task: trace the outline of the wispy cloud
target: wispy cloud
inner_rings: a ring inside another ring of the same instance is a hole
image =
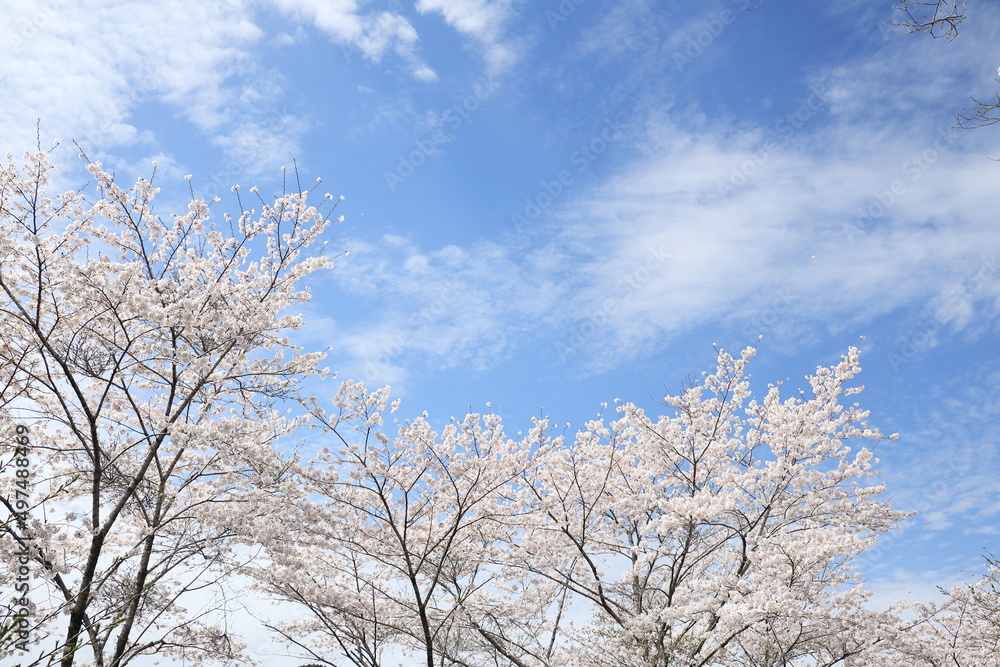
[[[360,2],[353,0],[273,0],[274,6],[280,10],[313,24],[337,44],[358,49],[365,58],[378,63],[389,53],[397,55],[407,63],[414,78],[421,81],[435,81],[438,75],[418,56],[417,47],[418,35],[412,25],[400,13],[384,10],[363,13]]]
[[[962,141],[935,149],[935,135],[895,138],[873,131],[857,142],[857,149],[831,156],[813,148],[841,130],[836,124],[807,131],[804,145],[782,145],[763,134],[705,128],[693,131],[669,122],[658,122],[649,129],[650,156],[640,158],[589,198],[575,202],[572,221],[559,241],[579,248],[576,308],[582,315],[619,293],[630,297],[606,317],[607,349],[647,347],[674,333],[707,322],[747,317],[781,289],[792,288],[797,303],[792,312],[802,318],[864,320],[917,299],[927,299],[947,289],[985,256],[1000,254],[1000,243],[987,202],[990,190],[982,173],[987,166],[980,145],[971,148]],[[663,247],[672,257],[654,272],[640,269],[650,252]],[[629,274],[643,278],[641,287],[627,288]],[[929,158],[922,167],[909,161],[924,154]]]
[[[494,243],[482,243],[466,250],[453,245],[429,252],[421,251],[413,241],[397,236],[385,236],[375,243],[347,240],[341,244],[352,251],[328,277],[365,305],[341,331],[335,353],[345,376],[361,378],[372,384],[404,385],[410,374],[431,366],[439,368],[463,365],[473,369],[489,368],[507,357],[539,323],[546,320],[552,303],[564,298],[563,288],[554,281],[553,271],[561,262],[552,263],[548,248],[514,258],[507,249]]]
[[[0,75],[7,93],[19,103],[0,107],[0,143],[15,153],[28,148],[37,118],[41,121],[44,136],[78,141],[94,158],[106,158],[125,148],[144,148],[152,155],[160,152],[159,139],[150,130],[135,124],[134,114],[145,103],[167,104],[197,132],[225,148],[231,160],[243,160],[252,146],[257,159],[240,164],[256,166],[294,154],[302,127],[299,121],[276,123],[273,109],[261,100],[271,100],[281,81],[271,77],[268,91],[262,89],[259,64],[249,50],[265,35],[239,1],[212,3],[178,0],[156,4],[128,1],[109,12],[101,1],[16,3],[0,29],[0,42],[8,44],[16,57],[0,60]]]
[[[481,337],[484,348],[495,347],[501,332],[533,332],[533,341],[550,340],[555,359],[560,350],[583,356],[593,368],[607,368],[663,348],[678,334],[709,323],[754,322],[777,307],[789,332],[867,321],[900,307],[951,308],[947,326],[956,331],[974,320],[969,310],[980,311],[979,323],[997,318],[997,281],[983,281],[959,303],[947,296],[969,281],[970,272],[1000,253],[993,205],[996,171],[988,156],[1000,154],[1000,147],[987,136],[950,132],[946,108],[961,101],[969,66],[965,49],[940,51],[934,42],[889,40],[852,64],[816,71],[812,91],[804,91],[797,104],[764,122],[734,126],[670,109],[647,116],[642,131],[632,133],[632,156],[595,187],[566,194],[549,211],[559,222],[530,240],[532,252],[524,256],[524,242],[427,252],[413,245],[396,247],[400,259],[389,264],[373,255],[357,258],[359,274],[380,275],[388,288],[380,296],[391,306],[381,326],[395,332],[414,313],[414,297],[405,285],[438,286],[457,275],[480,308],[462,309],[462,317],[442,319],[433,329],[434,346],[409,339],[400,343],[399,360],[408,349],[449,360],[457,348],[437,343]],[[971,50],[993,39],[988,31],[964,36]],[[900,57],[918,62],[907,74],[898,74]],[[919,81],[940,82],[915,95]],[[503,334],[503,345],[517,345],[517,337]]]
[[[515,0],[416,0],[416,9],[422,13],[439,13],[447,23],[460,33],[474,40],[482,52],[490,74],[497,74],[514,64],[520,56],[517,41],[505,31],[515,12]]]

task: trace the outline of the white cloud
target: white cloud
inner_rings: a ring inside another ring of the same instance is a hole
[[[437,73],[418,54],[418,33],[405,17],[393,11],[362,12],[362,3],[357,0],[271,0],[272,4],[280,10],[315,25],[336,43],[358,50],[362,56],[374,62],[380,62],[389,53],[395,54],[406,62],[414,78],[419,81],[432,82],[438,79]],[[519,52],[517,41],[505,31],[514,14],[514,0],[416,0],[415,9],[422,14],[439,14],[447,24],[474,42],[482,53],[490,73],[495,74],[512,65],[517,60]]]
[[[380,326],[393,341],[393,358],[402,365],[407,350],[450,362],[468,358],[475,341],[495,349],[503,331],[502,349],[526,339],[528,330],[554,338],[557,348],[588,358],[593,367],[613,366],[658,349],[678,334],[709,322],[758,322],[772,309],[780,309],[782,321],[803,325],[864,321],[904,304],[938,303],[969,308],[984,306],[971,288],[990,293],[993,283],[976,277],[986,256],[1000,251],[986,199],[990,190],[980,177],[982,145],[940,155],[876,222],[858,221],[857,211],[904,174],[897,168],[926,144],[914,137],[891,141],[870,136],[866,147],[835,156],[817,154],[791,142],[776,146],[761,159],[769,134],[705,128],[687,129],[669,121],[657,121],[645,135],[645,154],[589,195],[567,203],[557,229],[505,246],[483,243],[462,250],[452,247],[428,253],[407,242],[393,242],[351,258],[353,266],[335,276],[353,289],[385,298],[389,314]],[[462,309],[422,330],[426,337],[397,334],[429,298],[428,293],[449,280],[462,281]],[[752,178],[720,197],[718,186],[746,165],[754,165]],[[836,127],[811,131],[804,139],[808,144],[826,142]],[[358,343],[371,347],[375,338],[359,335]]]
[[[93,158],[105,158],[125,147],[144,146],[157,153],[157,136],[134,124],[133,114],[142,103],[166,103],[196,128],[231,151],[230,158],[247,151],[240,137],[266,134],[271,138],[259,150],[270,154],[275,144],[294,152],[301,122],[288,122],[279,128],[252,88],[261,84],[241,85],[241,81],[258,81],[255,61],[249,50],[264,36],[238,2],[205,3],[194,0],[172,0],[154,5],[138,1],[118,3],[112,11],[99,0],[78,2],[23,2],[9,9],[13,15],[0,26],[0,43],[9,44],[13,56],[0,60],[0,75],[7,93],[19,103],[0,107],[0,143],[14,154],[31,147],[36,119],[40,120],[44,145],[48,136],[78,141]]]
[[[432,358],[455,349],[484,366],[503,356],[529,332],[540,327],[582,339],[596,366],[622,362],[621,349],[635,356],[662,346],[679,332],[716,320],[752,322],[780,299],[789,320],[857,321],[907,303],[923,304],[949,327],[970,327],[1000,296],[993,272],[1000,247],[992,217],[995,175],[985,156],[999,154],[984,134],[937,134],[943,115],[928,112],[962,100],[963,79],[941,73],[975,69],[972,54],[995,35],[973,31],[943,50],[930,40],[905,40],[870,57],[816,74],[819,96],[803,100],[803,116],[779,126],[733,128],[672,109],[633,123],[623,138],[633,141],[633,156],[590,192],[568,190],[560,199],[560,227],[532,239],[532,252],[488,243],[429,252],[406,242],[395,245],[396,264],[385,264],[379,252],[358,253],[349,264],[364,268],[343,278],[356,290],[377,279],[388,308],[378,336],[357,336],[350,345],[359,358],[370,358],[407,330],[405,348]],[[0,30],[17,57],[0,61],[0,75],[18,104],[0,107],[0,140],[16,153],[33,134],[35,118],[42,117],[44,131],[103,150],[142,143],[157,154],[156,137],[129,122],[136,105],[151,99],[172,104],[237,163],[267,169],[291,156],[308,124],[293,115],[268,111],[264,101],[282,96],[281,78],[250,76],[260,68],[249,51],[264,35],[238,4],[176,0],[153,7],[135,1],[112,12],[90,0],[79,3],[21,3]],[[394,53],[408,60],[417,78],[434,78],[416,55],[417,32],[402,16],[385,12],[363,14],[358,1],[274,0],[279,8],[314,23],[334,40],[354,45],[373,60]],[[501,48],[514,11],[512,1],[419,0],[417,11],[436,14],[486,49]],[[413,330],[410,318],[453,278],[465,285],[452,311]]]
[[[926,301],[957,283],[970,283],[967,273],[1000,251],[989,202],[992,191],[986,182],[982,143],[970,146],[963,141],[937,150],[934,135],[889,137],[859,129],[856,146],[832,155],[819,146],[836,142],[839,126],[807,131],[802,137],[770,144],[768,134],[707,128],[688,129],[672,122],[656,122],[649,131],[649,152],[590,196],[576,203],[559,241],[578,249],[576,311],[602,313],[609,351],[662,344],[663,338],[705,322],[749,319],[784,289],[792,294],[799,317],[863,320],[919,298]],[[909,159],[927,153],[927,168],[907,168]],[[650,256],[656,252],[670,252],[670,260],[658,263]],[[984,297],[993,283],[981,279],[976,284]]]
[[[277,8],[314,24],[336,43],[358,49],[365,58],[378,63],[388,53],[394,53],[407,62],[415,79],[429,82],[437,79],[436,73],[420,59],[416,52],[417,32],[407,20],[399,14],[387,11],[382,11],[365,14],[360,12],[360,3],[355,0],[272,0]]]
[[[0,78],[8,95],[18,103],[0,107],[0,147],[15,154],[34,148],[35,124],[40,119],[44,149],[55,139],[79,142],[91,157],[113,164],[122,151],[161,153],[160,137],[136,122],[134,113],[145,104],[165,104],[206,139],[225,151],[227,164],[241,166],[218,176],[233,180],[271,171],[301,151],[299,142],[310,123],[274,106],[283,97],[284,79],[275,71],[264,71],[256,48],[264,43],[265,31],[254,22],[253,5],[236,0],[205,2],[194,0],[170,0],[155,4],[126,0],[110,9],[102,0],[38,0],[13,3],[0,27],[0,41],[9,54],[0,63]],[[364,57],[376,61],[391,56],[404,62],[416,80],[430,83],[438,78],[436,72],[418,56],[418,32],[401,14],[380,10],[367,10],[357,1],[273,0],[273,6],[318,28],[334,42],[356,50]],[[495,57],[505,48],[498,40],[508,5],[490,3],[459,8],[433,4],[423,10],[440,12],[457,30],[480,41]],[[309,34],[298,25],[267,42],[278,48],[305,41]],[[56,160],[72,160],[73,150],[57,153]]]
[[[294,33],[279,33],[275,38],[275,43],[280,47],[290,47],[299,44],[308,44],[308,34],[304,28],[300,25],[295,28]]]
[[[518,48],[505,30],[507,24],[514,14],[513,0],[416,0],[416,9],[422,13],[440,13],[446,22],[459,32],[475,40],[481,48],[490,73],[498,73],[515,63],[519,56]]]
[[[592,25],[583,30],[575,49],[579,56],[595,55],[602,60],[622,56],[634,59],[637,54],[648,54],[657,50],[666,33],[666,42],[679,42],[688,36],[686,29],[671,31],[667,21],[676,26],[676,18],[670,15],[666,21],[662,17],[665,13],[662,6],[657,6],[650,0],[627,0],[615,4]],[[552,29],[561,29],[562,24],[555,16],[571,21],[573,14],[565,18],[562,13],[555,11],[549,14]],[[702,7],[691,7],[688,14],[713,11],[708,4]]]
[[[476,369],[485,369],[506,358],[531,328],[527,323],[543,321],[552,302],[559,299],[561,290],[542,269],[545,259],[537,253],[515,260],[504,247],[485,242],[467,250],[450,245],[427,254],[409,240],[396,236],[385,236],[376,245],[349,240],[341,243],[352,251],[329,276],[365,302],[367,311],[380,313],[378,320],[355,320],[338,335],[336,354],[344,376],[363,379],[370,384],[390,384],[397,388],[426,364],[448,368],[460,364]]]
[[[877,54],[816,75],[816,94],[803,93],[800,105],[770,125],[738,127],[671,109],[634,123],[622,134],[633,142],[633,157],[611,172],[596,158],[589,174],[604,168],[609,175],[590,192],[568,189],[550,209],[559,222],[532,239],[531,259],[521,254],[528,241],[505,247],[482,243],[465,249],[453,265],[431,260],[427,275],[415,275],[408,260],[427,251],[400,245],[401,260],[388,264],[358,257],[360,273],[381,275],[390,312],[383,325],[394,332],[415,308],[407,284],[439,284],[444,276],[460,275],[487,315],[442,320],[433,330],[434,341],[480,338],[486,347],[495,344],[498,331],[519,333],[505,338],[504,345],[513,345],[529,331],[552,338],[574,353],[589,356],[593,367],[615,366],[663,347],[678,334],[711,323],[745,324],[751,334],[773,309],[779,308],[787,340],[812,328],[835,329],[862,322],[904,306],[947,312],[947,330],[995,320],[1000,292],[998,281],[977,275],[1000,256],[1000,239],[995,226],[995,165],[985,158],[1000,153],[994,134],[949,132],[948,106],[962,103],[960,74],[971,66],[967,49],[947,51],[925,41],[888,42]],[[445,358],[452,349],[411,341],[402,346]],[[918,80],[943,81],[945,71],[954,73],[951,84],[914,93]],[[964,34],[974,51],[993,37]],[[900,56],[915,62],[911,74],[898,75]],[[896,100],[892,114],[880,111],[885,100]]]

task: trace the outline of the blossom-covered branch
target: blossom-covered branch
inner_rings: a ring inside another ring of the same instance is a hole
[[[330,263],[325,256],[305,256],[330,222],[330,214],[307,204],[308,192],[291,192],[217,226],[207,203],[193,197],[185,213],[163,219],[152,208],[158,189],[145,178],[126,190],[98,163],[88,165],[99,195],[90,202],[82,191],[47,197],[52,168],[41,150],[18,166],[10,157],[0,173],[0,425],[5,433],[21,422],[32,424],[38,492],[27,537],[14,534],[9,511],[0,526],[5,549],[17,538],[30,553],[34,575],[49,591],[33,595],[39,637],[50,636],[39,654],[20,663],[73,665],[82,656],[99,666],[120,667],[143,653],[236,660],[242,647],[219,624],[229,609],[223,601],[187,611],[182,605],[191,592],[215,585],[238,566],[231,548],[242,529],[237,515],[254,512],[288,467],[273,445],[302,422],[279,411],[306,377],[319,373],[323,353],[305,353],[291,345],[284,331],[302,325],[286,308],[309,298],[302,280]]]

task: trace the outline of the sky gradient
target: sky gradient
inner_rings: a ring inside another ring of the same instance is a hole
[[[439,421],[490,405],[515,433],[540,413],[576,428],[617,397],[656,411],[656,402],[715,365],[713,344],[733,352],[752,343],[760,349],[751,367],[758,392],[786,378],[789,392],[807,386],[803,376],[838,360],[851,344],[863,348],[860,401],[881,431],[901,435],[875,450],[896,507],[920,512],[862,565],[879,602],[927,597],[980,571],[984,549],[1000,554],[1000,226],[1000,126],[954,132],[955,111],[998,90],[1000,6],[974,1],[955,41],[901,34],[890,1],[793,2],[602,0],[314,0],[6,1],[0,34],[0,150],[16,155],[35,146],[37,122],[43,149],[59,140],[60,189],[86,182],[73,141],[128,182],[157,166],[161,215],[184,209],[190,173],[195,193],[233,209],[232,184],[280,192],[282,165],[296,164],[304,183],[323,178],[319,191],[346,196],[326,237],[331,254],[350,252],[314,282],[301,345],[331,348],[328,364],[343,377],[392,386],[406,417],[426,412]]]

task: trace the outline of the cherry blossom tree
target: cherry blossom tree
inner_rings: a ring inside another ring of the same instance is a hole
[[[249,570],[269,594],[302,606],[308,613],[308,620],[273,623],[269,626],[313,658],[332,665],[330,655],[339,655],[356,667],[374,667],[383,664],[383,652],[406,651],[422,664],[481,664],[477,659],[497,652],[486,642],[488,617],[479,615],[489,589],[503,584],[495,567],[497,552],[520,510],[512,495],[529,462],[531,449],[544,441],[544,422],[519,441],[506,436],[498,416],[471,414],[435,433],[425,417],[398,424],[395,438],[382,433],[384,415],[394,412],[398,404],[390,404],[388,387],[369,393],[360,382],[345,382],[336,397],[332,414],[316,407],[313,411],[324,431],[339,441],[335,449],[324,448],[315,462],[300,471],[300,500],[281,503],[282,525],[295,527],[282,541],[268,544],[268,560],[257,560]]]
[[[505,438],[497,415],[470,415],[437,434],[424,418],[397,424],[395,438],[381,432],[388,389],[370,393],[346,383],[336,399],[337,417],[318,416],[341,443],[299,474],[305,492],[323,501],[299,504],[283,523],[295,529],[256,574],[270,594],[308,610],[309,623],[274,626],[315,658],[332,665],[335,653],[357,666],[379,667],[384,651],[401,648],[419,652],[426,665],[507,665],[549,667],[560,665],[836,665],[875,657],[900,628],[895,614],[867,611],[868,593],[851,562],[904,516],[877,498],[884,488],[870,482],[874,460],[869,448],[852,449],[850,441],[876,441],[883,436],[866,422],[867,412],[842,400],[861,391],[848,385],[860,369],[857,349],[809,379],[812,394],[782,399],[779,386],[771,386],[759,402],[753,399],[744,369],[754,353],[750,348],[737,359],[721,351],[717,369],[700,384],[666,400],[674,414],[653,419],[633,404],[618,403],[614,420],[594,419],[567,442],[541,421],[519,442]]]
[[[744,370],[754,351],[747,349],[739,359],[720,352],[718,368],[700,384],[666,400],[675,414],[654,419],[633,404],[619,402],[614,421],[594,420],[578,433],[572,448],[551,449],[533,470],[528,487],[536,497],[538,513],[522,544],[526,566],[589,603],[593,621],[572,639],[575,665],[732,665],[835,664],[870,649],[879,636],[870,632],[886,622],[862,607],[869,594],[860,584],[850,562],[904,516],[876,498],[884,488],[865,482],[872,474],[872,451],[848,447],[849,440],[877,440],[882,435],[866,423],[867,413],[841,400],[861,390],[847,385],[860,369],[855,348],[837,365],[809,377],[812,395],[781,399],[779,386],[771,386],[761,401],[753,400]]]
[[[323,353],[306,353],[292,345],[284,332],[300,327],[303,320],[287,310],[310,296],[302,281],[331,262],[323,255],[305,256],[330,222],[331,204],[323,211],[307,204],[308,191],[290,192],[216,224],[207,203],[192,196],[187,212],[161,219],[152,209],[157,190],[150,178],[124,190],[98,162],[88,165],[98,194],[91,202],[84,191],[48,196],[52,168],[47,153],[38,150],[19,166],[10,157],[0,172],[0,431],[6,436],[29,429],[31,508],[16,505],[12,475],[0,474],[0,544],[6,557],[0,567],[7,582],[19,564],[11,554],[23,553],[31,572],[30,614],[0,621],[30,623],[32,654],[21,653],[21,665],[76,664],[118,667],[149,653],[199,662],[239,660],[241,646],[225,626],[231,605],[222,582],[238,567],[243,515],[253,515],[286,474],[287,464],[274,445],[298,427],[303,418],[285,413],[304,378],[318,374]],[[0,651],[14,650],[16,635],[0,631]]]
[[[904,629],[895,635],[881,665],[894,665],[905,664],[917,667],[993,667],[1000,665],[1000,564],[993,556],[986,558],[987,572],[972,583],[940,591],[947,597],[943,603],[919,603],[909,606],[911,619]]]
[[[719,352],[716,367],[698,383],[664,400],[667,414],[655,417],[625,401],[568,436],[539,417],[525,434],[508,435],[496,414],[471,414],[435,430],[428,415],[401,421],[387,387],[370,392],[361,382],[343,382],[329,410],[303,392],[302,382],[324,373],[321,354],[297,349],[286,335],[303,323],[288,310],[310,297],[304,281],[331,261],[313,252],[335,206],[310,207],[303,187],[215,224],[208,204],[192,196],[187,213],[164,220],[154,214],[152,178],[123,190],[99,163],[89,165],[99,195],[91,202],[82,191],[47,197],[52,167],[42,150],[0,168],[0,436],[22,448],[0,458],[0,584],[8,597],[0,600],[0,651],[19,651],[20,665],[121,667],[145,655],[184,662],[246,664],[242,643],[227,626],[237,585],[248,574],[261,592],[299,611],[267,625],[312,664],[382,667],[404,655],[429,667],[693,667],[993,665],[1000,642],[997,562],[978,583],[950,590],[946,603],[872,612],[855,560],[905,516],[880,498],[872,449],[883,436],[856,402],[859,350],[808,377],[808,392],[773,384],[755,398],[746,370],[756,351]],[[305,463],[285,443],[307,423],[317,429],[316,458]],[[24,627],[32,638],[30,653],[18,640]]]
[[[947,648],[945,660],[940,664],[952,664],[958,666],[1000,664],[1000,564],[995,557],[990,556],[986,558],[987,573],[974,583],[952,588],[949,592],[949,599],[944,608],[945,618],[936,620],[935,630],[942,638]]]

